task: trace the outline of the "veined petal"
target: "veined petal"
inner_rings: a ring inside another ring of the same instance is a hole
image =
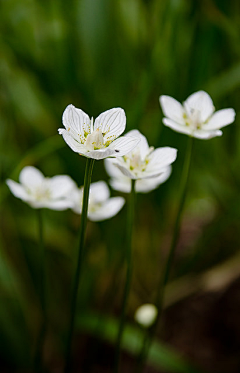
[[[128,136],[132,137],[140,139],[139,140],[139,144],[132,150],[139,150],[141,157],[141,159],[144,159],[147,155],[149,152],[149,146],[146,137],[143,135],[137,130],[131,130],[124,136]]]
[[[149,162],[146,170],[148,174],[149,173],[154,173],[158,171],[162,172],[162,169],[168,166],[175,161],[175,160],[177,156],[177,149],[169,147],[161,147],[163,148],[158,148],[153,151],[149,157]]]
[[[10,179],[7,179],[6,182],[10,190],[14,196],[21,199],[26,202],[27,201],[29,200],[29,196],[24,187],[18,183]]]
[[[72,130],[77,134],[83,138],[84,138],[85,132],[90,134],[90,119],[88,115],[83,111],[81,109],[75,108],[72,104],[68,105],[63,114],[62,119],[63,124],[65,127],[67,131]]]
[[[192,135],[194,137],[200,139],[209,139],[219,136],[223,135],[221,130],[216,130],[208,131],[210,130],[205,130],[201,129],[203,130],[195,130]]]
[[[48,187],[50,191],[51,194],[51,198],[55,199],[60,198],[68,198],[72,190],[77,187],[75,182],[67,175],[57,175],[48,180]]]
[[[96,150],[93,150],[88,152],[84,154],[86,157],[91,158],[97,160],[106,159],[104,158],[111,157],[115,157],[117,153],[116,153],[114,149],[112,149],[109,147],[100,149]]]
[[[24,187],[28,188],[30,190],[36,190],[34,189],[42,185],[44,178],[43,174],[36,168],[32,166],[27,166],[23,168],[19,176],[19,179],[20,183],[24,185]]]
[[[115,151],[115,155],[113,156],[118,157],[123,156],[130,152],[131,151],[139,144],[140,140],[137,138],[129,136],[124,136],[120,137],[111,143],[108,148],[116,150]]]
[[[163,118],[163,123],[168,127],[172,129],[177,132],[182,133],[189,135],[193,134],[192,133],[192,129],[189,127],[188,126],[179,124],[170,119],[166,118]]]
[[[92,201],[95,203],[101,203],[107,200],[110,196],[109,188],[108,187],[106,182],[102,181],[97,181],[99,182],[92,183],[90,186],[90,201]]]
[[[120,197],[114,197],[109,199],[104,203],[103,203],[101,207],[97,208],[95,211],[91,211],[89,208],[88,215],[89,220],[96,221],[100,221],[111,218],[117,214],[123,206],[125,202],[124,198]]]
[[[73,138],[69,132],[63,129],[62,130],[58,132],[62,135],[65,141],[68,145],[73,151],[83,155],[87,155],[84,153],[87,153],[87,149],[86,149],[85,145],[81,144]]]
[[[215,109],[211,97],[204,91],[199,91],[195,93],[191,95],[190,95],[184,103],[184,105],[187,110],[192,109],[198,110],[200,113],[200,117],[202,122],[204,122],[211,116]]]
[[[184,113],[184,110],[182,106],[178,101],[171,97],[169,96],[164,95],[160,96],[160,103],[163,112],[166,117],[180,124],[181,125],[185,125],[185,122],[183,117]]]
[[[202,129],[207,130],[217,130],[232,123],[235,119],[235,113],[234,109],[230,108],[228,109],[226,109],[220,110],[214,113],[208,122],[202,126]]]
[[[114,164],[123,174],[124,175],[129,178],[131,179],[135,179],[133,180],[137,179],[136,175],[132,172],[126,167],[125,168],[124,164],[120,163],[116,163],[118,162],[114,163]]]
[[[104,112],[97,117],[94,123],[94,130],[98,129],[96,128],[101,128],[101,129],[105,142],[112,141],[114,140],[124,132],[126,125],[126,116],[124,110],[120,108],[114,108]]]

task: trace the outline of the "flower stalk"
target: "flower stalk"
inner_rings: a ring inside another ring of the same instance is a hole
[[[82,207],[82,212],[80,230],[80,236],[78,256],[77,262],[77,266],[74,279],[73,288],[71,308],[69,329],[68,334],[66,353],[66,362],[64,372],[67,373],[70,371],[70,361],[71,353],[72,339],[75,321],[76,308],[77,302],[77,296],[78,292],[81,273],[82,265],[84,243],[87,221],[87,217],[89,198],[89,193],[92,174],[93,167],[94,163],[94,159],[91,158],[87,158],[85,171],[84,184],[83,198]]]
[[[115,359],[114,369],[114,373],[118,373],[120,366],[120,358],[122,339],[124,328],[127,307],[130,290],[132,274],[133,265],[132,264],[132,236],[134,220],[135,195],[135,184],[136,180],[132,179],[131,182],[131,191],[129,204],[128,208],[127,227],[127,234],[126,257],[127,271],[126,275],[126,279],[123,297],[121,314],[118,332],[116,344]]]
[[[189,137],[186,151],[181,181],[180,188],[179,197],[179,201],[174,227],[171,244],[166,264],[158,285],[156,300],[155,305],[158,311],[156,319],[154,323],[146,332],[138,359],[137,366],[135,372],[139,373],[143,372],[144,366],[147,359],[148,353],[154,337],[156,333],[158,325],[161,319],[163,308],[164,294],[166,285],[167,285],[171,268],[179,235],[182,212],[184,207],[186,197],[190,166],[192,154],[193,142],[193,137]]]

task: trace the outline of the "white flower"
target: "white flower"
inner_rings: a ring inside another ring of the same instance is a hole
[[[99,221],[103,220],[108,219],[114,216],[120,211],[123,206],[125,202],[124,198],[120,197],[114,197],[110,198],[110,194],[109,189],[105,181],[100,181],[91,184],[90,187],[89,201],[88,210],[88,216],[89,220],[94,221]],[[78,188],[75,183],[75,187],[70,196],[69,196],[71,203],[72,210],[81,215],[82,210],[83,188],[84,187]]]
[[[63,114],[62,120],[65,129],[59,129],[59,134],[61,134],[66,142],[73,151],[90,158],[97,159],[103,159],[109,157],[116,157],[123,156],[134,148],[137,144],[138,140],[134,138],[124,136],[117,139],[123,132],[126,126],[126,118],[124,110],[120,108],[114,108],[104,112],[97,117],[93,124],[93,118],[90,120],[89,116],[80,109],[75,108],[73,105],[68,105]]]
[[[36,168],[31,166],[23,167],[19,177],[20,184],[10,179],[9,178],[6,182],[14,196],[21,199],[27,203],[34,208],[48,208],[54,210],[64,210],[71,207],[67,199],[71,191],[74,186],[74,182],[69,176],[65,175],[61,175],[50,178],[45,178],[43,174]]]
[[[113,178],[110,183],[114,189],[129,192],[130,188],[130,179],[134,179],[137,180],[136,185],[136,191],[147,192],[155,188],[169,177],[171,170],[170,164],[175,161],[177,153],[176,149],[168,147],[154,149],[153,147],[149,147],[146,137],[141,134],[138,130],[131,130],[126,136],[138,138],[140,140],[138,145],[130,152],[123,157],[112,160],[106,160],[105,165],[108,172]],[[123,175],[123,177],[116,169],[115,172],[113,166],[117,167]]]
[[[147,328],[148,327],[152,325],[156,319],[158,311],[154,304],[144,304],[138,308],[135,313],[134,317],[137,322],[141,325]]]
[[[111,186],[114,190],[120,191],[126,193],[131,193],[131,179],[123,174],[118,167],[114,166],[115,159],[106,159],[104,163],[107,172],[111,178],[109,182]],[[165,182],[170,176],[172,170],[172,166],[167,166],[159,176],[146,179],[140,179],[136,180],[135,187],[135,191],[139,193],[147,193],[157,188],[161,184]]]
[[[205,91],[199,91],[187,97],[189,98],[182,105],[175,99],[169,96],[160,96],[160,104],[162,107],[163,112],[166,118],[163,118],[163,123],[167,126],[178,132],[182,133],[201,139],[209,139],[217,136],[221,136],[222,134],[221,128],[230,124],[235,120],[235,112],[232,108],[216,111],[211,98]]]

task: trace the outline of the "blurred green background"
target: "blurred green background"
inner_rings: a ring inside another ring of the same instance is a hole
[[[113,107],[123,107],[127,116],[127,131],[137,128],[147,137],[150,145],[175,147],[179,150],[171,178],[155,191],[145,195],[138,195],[137,202],[134,241],[134,273],[128,312],[128,321],[133,324],[133,316],[137,307],[144,303],[153,301],[162,267],[169,247],[187,138],[164,127],[158,99],[161,94],[170,95],[182,102],[193,92],[202,89],[210,94],[217,109],[233,107],[237,114],[235,123],[225,128],[223,137],[205,141],[195,140],[188,193],[176,258],[166,296],[166,312],[163,337],[174,353],[211,372],[239,372],[240,360],[236,352],[240,347],[240,332],[230,339],[233,346],[229,353],[221,343],[222,364],[218,363],[216,348],[209,348],[209,340],[218,339],[217,332],[206,327],[209,338],[196,337],[212,352],[206,355],[197,344],[194,351],[193,342],[185,334],[191,332],[174,326],[178,324],[179,309],[188,309],[190,299],[213,301],[224,295],[240,275],[239,235],[240,211],[239,195],[240,133],[238,114],[240,107],[240,2],[236,0],[44,0],[0,0],[0,131],[1,154],[0,317],[0,362],[2,372],[23,371],[30,369],[40,320],[37,292],[38,256],[36,211],[11,195],[5,184],[7,177],[16,180],[23,165],[35,165],[46,175],[69,174],[79,185],[83,184],[85,160],[71,150],[57,133],[65,107],[70,103],[94,117]],[[81,337],[83,325],[87,328],[83,337],[75,340],[76,354],[85,353],[97,328],[90,322],[100,314],[105,317],[99,324],[101,330],[112,330],[108,323],[112,316],[116,322],[119,312],[125,272],[122,260],[124,256],[126,205],[119,215],[108,221],[88,224],[84,272],[80,290],[79,317],[83,314],[94,315],[87,320],[78,322]],[[61,371],[65,335],[67,326],[72,273],[75,263],[77,239],[80,217],[70,211],[60,212],[44,210],[45,245],[47,250],[48,306],[50,325],[45,348],[46,362],[51,371]],[[171,367],[174,358],[165,354],[165,364],[158,345],[157,357],[152,362],[157,372],[191,372],[177,360]],[[102,161],[96,161],[92,181],[109,180]],[[193,329],[199,321],[193,306],[189,311]],[[88,371],[90,363],[83,356],[78,363]],[[126,350],[134,355],[133,346],[126,343]],[[236,300],[232,307],[239,310],[240,302]],[[100,349],[101,340],[96,339],[93,343]],[[106,362],[102,362],[106,372],[111,371]],[[239,331],[240,326],[234,325],[233,329]],[[90,364],[98,358],[96,353]],[[224,326],[219,322],[218,331]]]

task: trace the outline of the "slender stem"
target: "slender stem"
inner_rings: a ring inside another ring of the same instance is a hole
[[[64,372],[67,373],[70,371],[70,362],[72,341],[75,319],[77,301],[77,297],[80,279],[81,274],[83,253],[85,235],[87,222],[87,217],[89,197],[89,193],[92,173],[94,161],[95,159],[87,158],[85,171],[83,196],[82,209],[80,229],[80,236],[78,256],[77,265],[74,279],[73,288],[71,308],[70,320],[66,352],[66,363]]]
[[[37,213],[38,222],[39,238],[39,261],[40,269],[38,285],[39,287],[39,296],[41,304],[42,310],[42,322],[37,342],[36,350],[35,363],[35,368],[36,372],[43,372],[43,352],[44,342],[47,326],[46,302],[45,287],[46,289],[45,282],[45,252],[43,238],[43,221],[42,210],[38,208]]]
[[[163,304],[165,287],[168,281],[177,243],[180,229],[181,217],[186,197],[189,174],[192,152],[193,142],[193,138],[189,137],[186,151],[180,187],[179,196],[179,200],[177,212],[175,220],[174,227],[171,244],[166,264],[158,285],[156,300],[155,304],[158,310],[158,314],[156,319],[154,323],[150,329],[146,332],[142,347],[139,355],[137,364],[136,373],[140,373],[143,372],[144,367],[148,354],[149,349],[156,333],[158,323],[160,321],[163,309]]]
[[[127,234],[126,241],[127,239],[126,252],[126,260],[127,268],[125,285],[123,297],[121,314],[118,332],[116,344],[114,372],[117,373],[119,372],[120,358],[121,347],[123,331],[124,331],[124,326],[129,295],[132,275],[132,237],[134,218],[135,194],[135,180],[131,180],[131,191],[129,204],[128,209],[127,228]]]

